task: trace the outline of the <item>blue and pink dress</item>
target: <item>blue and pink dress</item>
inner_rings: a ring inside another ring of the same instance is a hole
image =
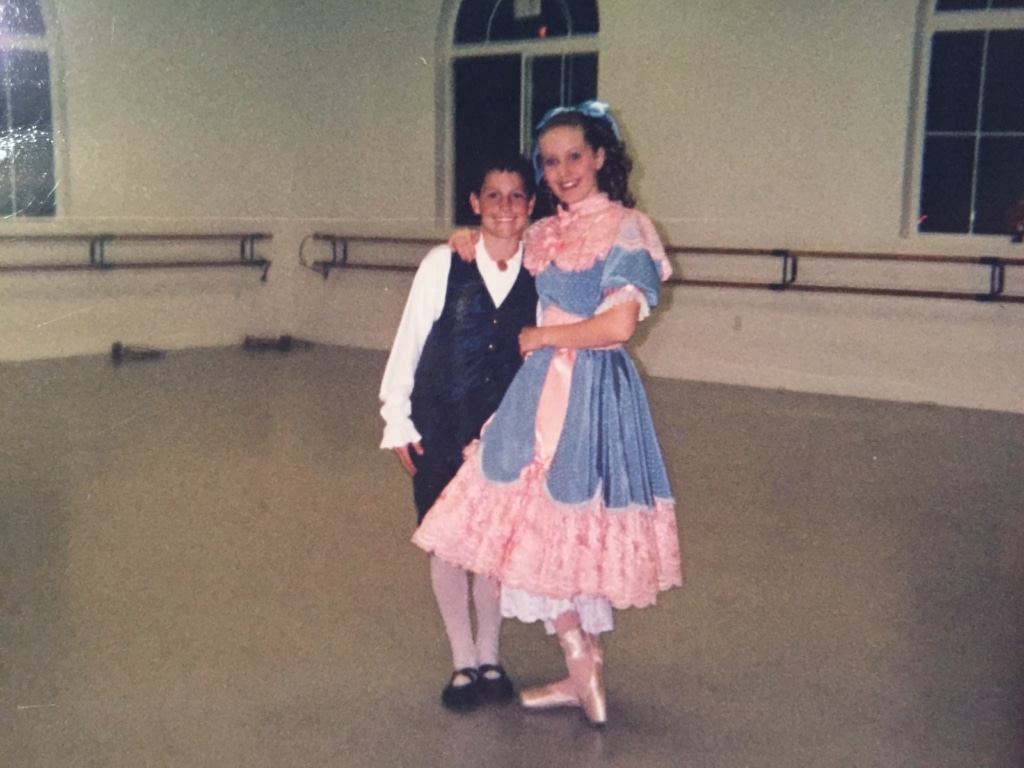
[[[578,611],[585,631],[596,633],[611,629],[611,609],[653,605],[659,592],[683,583],[674,501],[641,379],[627,351],[620,345],[599,349],[541,349],[528,356],[480,438],[467,447],[463,466],[426,516],[412,540],[418,546],[459,567],[496,578],[502,585],[502,613],[527,621],[549,621],[566,610]],[[643,319],[658,302],[660,284],[672,271],[653,225],[645,215],[598,194],[533,225],[527,232],[524,265],[535,277],[543,325],[574,322],[591,317],[623,301],[638,301]]]

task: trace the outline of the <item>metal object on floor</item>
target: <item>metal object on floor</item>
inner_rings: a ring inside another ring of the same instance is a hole
[[[165,356],[165,352],[159,349],[147,347],[135,347],[124,345],[121,341],[116,341],[112,344],[111,353],[111,359],[116,364],[132,361],[149,361],[161,359]]]

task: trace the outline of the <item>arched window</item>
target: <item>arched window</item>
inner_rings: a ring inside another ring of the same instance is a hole
[[[927,65],[921,68],[926,77],[920,149],[921,165],[918,200],[917,228],[919,232],[994,235],[1009,235],[1008,211],[1015,202],[1024,199],[1024,5],[1024,0],[929,0],[923,50]]]
[[[0,5],[0,76],[2,83],[0,94],[0,216],[53,216],[56,211],[56,196],[54,179],[54,139],[51,97],[50,66],[47,31],[42,12],[35,0],[1,0]]]
[[[453,156],[453,205],[456,224],[468,224],[476,221],[467,202],[476,168],[484,154],[497,149],[516,149],[524,153],[531,144],[534,125],[548,109],[597,97],[597,37],[599,26],[596,0],[461,0],[455,20],[450,59]]]

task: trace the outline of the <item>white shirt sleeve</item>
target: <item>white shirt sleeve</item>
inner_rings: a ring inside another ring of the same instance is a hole
[[[424,258],[416,272],[384,374],[380,392],[381,414],[385,422],[381,449],[389,449],[417,442],[422,439],[411,419],[411,396],[417,367],[425,342],[434,323],[440,317],[445,302],[451,252],[447,245],[434,247]]]

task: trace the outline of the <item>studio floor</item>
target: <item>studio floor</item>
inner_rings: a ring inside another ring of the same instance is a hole
[[[453,715],[438,704],[451,662],[429,586],[426,557],[409,543],[414,521],[409,483],[394,457],[380,450],[376,395],[385,353],[328,347],[252,353],[239,347],[174,353],[161,360],[116,364],[104,357],[0,365],[0,765],[4,768],[228,768],[439,766],[681,766],[699,768],[1021,768],[1024,757],[1024,416],[656,380],[648,390],[677,498],[689,582],[646,610],[621,612],[606,644],[609,724],[596,731],[575,710],[530,714],[512,705]],[[561,674],[558,648],[539,626],[505,623],[503,658],[518,684],[534,684]]]

